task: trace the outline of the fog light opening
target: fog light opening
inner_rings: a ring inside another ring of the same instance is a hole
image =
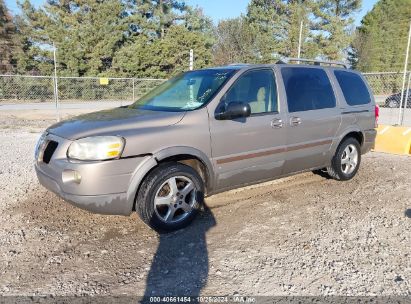
[[[78,171],[72,170],[64,170],[62,174],[62,179],[63,183],[68,183],[73,182],[79,184],[80,184],[82,178],[80,173]]]

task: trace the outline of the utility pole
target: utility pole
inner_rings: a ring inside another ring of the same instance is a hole
[[[398,119],[398,125],[402,125],[403,121],[403,116],[404,112],[403,112],[404,92],[405,88],[406,76],[408,64],[409,53],[411,37],[411,20],[410,22],[409,33],[408,37],[408,41],[406,51],[405,61],[404,65],[403,78],[401,94],[400,105],[400,109]]]
[[[56,52],[56,48],[54,42],[53,43],[53,50],[54,68],[54,91],[55,105],[56,109],[57,121],[60,121],[59,107],[58,94],[58,88],[57,69]]]
[[[189,65],[189,70],[193,70],[194,62],[194,56],[193,49],[190,49]]]
[[[401,124],[403,124],[403,123],[405,112],[407,108],[408,100],[410,92],[411,73],[411,71],[409,71],[408,74],[408,80],[406,88],[407,88],[406,91],[404,105],[404,112],[403,112]]]
[[[300,59],[301,52],[302,36],[303,25],[303,21],[301,21],[300,24],[299,38],[298,47],[298,51],[297,58]],[[298,60],[298,64],[300,63]]]

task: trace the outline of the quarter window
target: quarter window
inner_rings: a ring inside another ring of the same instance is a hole
[[[289,112],[294,112],[315,110],[335,107],[336,101],[330,81],[325,71],[317,68],[300,68],[288,67],[286,68],[282,68],[281,71],[286,91]]]
[[[371,100],[369,92],[364,82],[361,77],[357,74],[351,72],[335,70],[334,73],[340,86],[347,104],[352,106],[359,105],[368,104]]]
[[[223,97],[221,101],[226,105],[232,102],[237,102],[248,103],[251,108],[251,113],[255,114],[271,112],[278,112],[277,93],[273,71],[267,69],[265,70],[260,70],[250,71],[239,77],[234,84]]]

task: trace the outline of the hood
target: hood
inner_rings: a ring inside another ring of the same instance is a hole
[[[71,119],[60,122],[51,126],[47,130],[48,132],[64,138],[73,140],[89,136],[106,135],[121,135],[122,131],[129,131],[132,129],[138,129],[164,127],[178,123],[184,116],[185,112],[174,112],[152,111],[123,107],[105,110],[77,116]]]

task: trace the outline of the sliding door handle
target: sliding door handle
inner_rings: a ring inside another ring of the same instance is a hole
[[[271,122],[271,127],[274,128],[282,128],[283,126],[283,121],[280,119],[273,119]]]
[[[292,126],[296,126],[301,125],[302,121],[301,122],[301,118],[297,117],[291,117],[290,120],[290,125]]]

